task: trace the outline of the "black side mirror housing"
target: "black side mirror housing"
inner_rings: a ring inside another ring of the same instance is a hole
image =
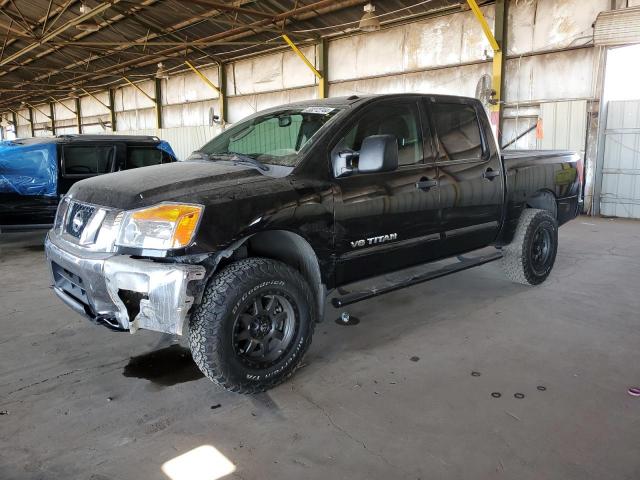
[[[369,173],[395,171],[398,167],[398,145],[396,137],[392,135],[374,135],[365,138],[362,143],[360,151],[356,152],[349,150],[341,151],[333,154],[333,164],[334,176],[337,178],[347,176],[358,173]]]
[[[398,143],[396,137],[392,135],[375,135],[364,138],[359,155],[358,166],[358,172],[362,173],[387,172],[396,170],[398,167]]]

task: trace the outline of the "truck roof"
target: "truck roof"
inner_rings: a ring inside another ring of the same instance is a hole
[[[160,138],[153,136],[120,135],[84,134],[67,134],[53,137],[43,137],[21,138],[8,141],[19,145],[33,145],[37,144],[85,142],[109,142],[140,143],[160,143]]]
[[[368,102],[377,99],[390,99],[419,96],[433,98],[440,101],[472,103],[478,102],[477,99],[470,97],[435,94],[414,92],[416,93],[373,94],[361,94],[348,96],[334,97],[323,99],[316,99],[293,102],[272,108],[279,108],[285,105],[298,106],[324,106],[347,107],[362,103]],[[272,110],[270,108],[265,110]]]

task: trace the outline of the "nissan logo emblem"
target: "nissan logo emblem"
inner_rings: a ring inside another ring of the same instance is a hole
[[[78,211],[74,216],[72,222],[72,229],[75,234],[78,234],[81,230],[84,224],[84,218],[82,212],[83,211]]]

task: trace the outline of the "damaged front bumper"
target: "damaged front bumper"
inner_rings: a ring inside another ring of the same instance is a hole
[[[111,253],[89,251],[65,241],[50,231],[45,242],[47,262],[51,271],[54,293],[69,307],[92,320],[113,329],[133,332],[142,329],[181,335],[190,309],[207,271],[201,265],[162,263]]]

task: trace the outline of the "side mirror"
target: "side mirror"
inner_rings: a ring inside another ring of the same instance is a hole
[[[361,173],[387,172],[396,170],[398,167],[398,143],[396,137],[392,135],[374,135],[364,138],[359,154],[358,167],[358,172]]]
[[[396,137],[392,135],[374,135],[365,138],[362,143],[360,152],[345,150],[334,153],[332,160],[335,179],[358,173],[369,173],[395,171],[398,167],[398,145]]]

